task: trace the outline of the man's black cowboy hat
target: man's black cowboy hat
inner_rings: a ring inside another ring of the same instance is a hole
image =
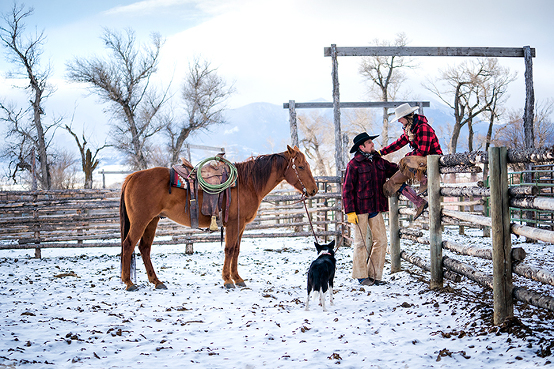
[[[367,134],[369,133],[364,132],[355,136],[353,140],[354,144],[350,150],[350,153],[353,153],[358,150],[359,145],[363,144],[364,142],[368,140],[372,140],[379,136],[380,135],[375,135],[371,136]]]

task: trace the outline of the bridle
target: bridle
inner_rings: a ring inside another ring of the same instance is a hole
[[[317,237],[315,233],[311,218],[309,213],[307,207],[305,200],[306,198],[307,190],[299,175],[296,164],[295,163],[296,156],[290,159],[286,169],[285,168],[285,173],[291,165],[292,163],[292,167],[296,175],[297,179],[300,183],[302,187],[302,192],[301,199],[296,202],[292,203],[295,204],[301,202],[303,203],[306,213],[308,219],[310,224],[310,227],[316,243],[318,243]]]
[[[302,187],[302,200],[305,199],[307,192],[307,190],[299,175],[296,164],[295,163],[296,156],[290,159],[286,168],[285,171],[286,172],[291,165],[292,163],[292,167],[296,175],[298,182],[300,182],[300,183]]]

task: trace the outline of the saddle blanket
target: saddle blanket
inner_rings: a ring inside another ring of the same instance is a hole
[[[189,185],[187,180],[183,178],[177,172],[176,171],[174,176],[172,176],[171,186],[174,187],[185,189],[188,189]]]

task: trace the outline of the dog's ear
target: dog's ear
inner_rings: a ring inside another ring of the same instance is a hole
[[[335,240],[332,240],[329,244],[328,246],[332,248],[336,247],[335,246]]]
[[[314,244],[318,253],[321,251],[322,247],[321,245],[320,245],[316,242],[314,242]]]

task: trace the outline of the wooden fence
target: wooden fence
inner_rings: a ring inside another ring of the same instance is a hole
[[[63,191],[14,191],[0,192],[0,249],[35,249],[35,257],[41,257],[41,248],[120,247],[119,212],[120,190],[65,190]],[[300,195],[293,190],[280,186],[265,198],[254,221],[248,225],[243,237],[248,238],[287,237],[313,236],[303,203],[299,203]],[[318,240],[323,241],[331,237],[340,238],[344,228],[340,196],[340,179],[336,177],[315,177],[320,189],[318,195],[305,201]],[[156,234],[155,245],[186,245],[186,252],[191,253],[194,242],[218,242],[222,236],[220,232],[208,232],[179,225],[168,219],[161,219]]]
[[[554,311],[554,297],[539,294],[512,284],[512,273],[546,284],[554,285],[554,272],[533,267],[524,263],[525,251],[511,246],[511,233],[554,244],[554,231],[531,227],[510,222],[510,207],[518,207],[528,209],[538,209],[554,211],[554,201],[551,197],[539,196],[539,189],[534,186],[508,187],[508,163],[545,162],[554,162],[553,148],[527,152],[521,155],[514,151],[495,147],[489,149],[488,153],[479,152],[462,155],[449,155],[441,156],[433,155],[428,157],[429,209],[424,215],[428,217],[429,238],[422,238],[421,233],[399,228],[399,216],[416,214],[414,209],[400,208],[398,198],[390,198],[390,207],[391,271],[396,272],[401,270],[401,259],[411,262],[431,272],[430,288],[440,288],[443,284],[443,277],[457,280],[461,274],[486,287],[493,289],[494,303],[494,324],[499,325],[508,317],[513,316],[513,298],[529,304]],[[460,222],[487,227],[492,230],[492,248],[474,248],[442,240],[442,229],[445,224],[456,224]],[[490,188],[476,186],[460,187],[449,187],[442,184],[440,174],[453,172],[452,167],[458,167],[458,172],[473,172],[476,165],[488,163],[490,170]],[[450,196],[478,196],[487,197],[490,202],[490,213],[489,217],[444,208],[443,198]],[[465,255],[469,255],[492,260],[492,276],[477,270],[473,267],[442,255],[443,248]],[[400,250],[400,238],[413,240],[429,246],[430,255],[428,261]]]

